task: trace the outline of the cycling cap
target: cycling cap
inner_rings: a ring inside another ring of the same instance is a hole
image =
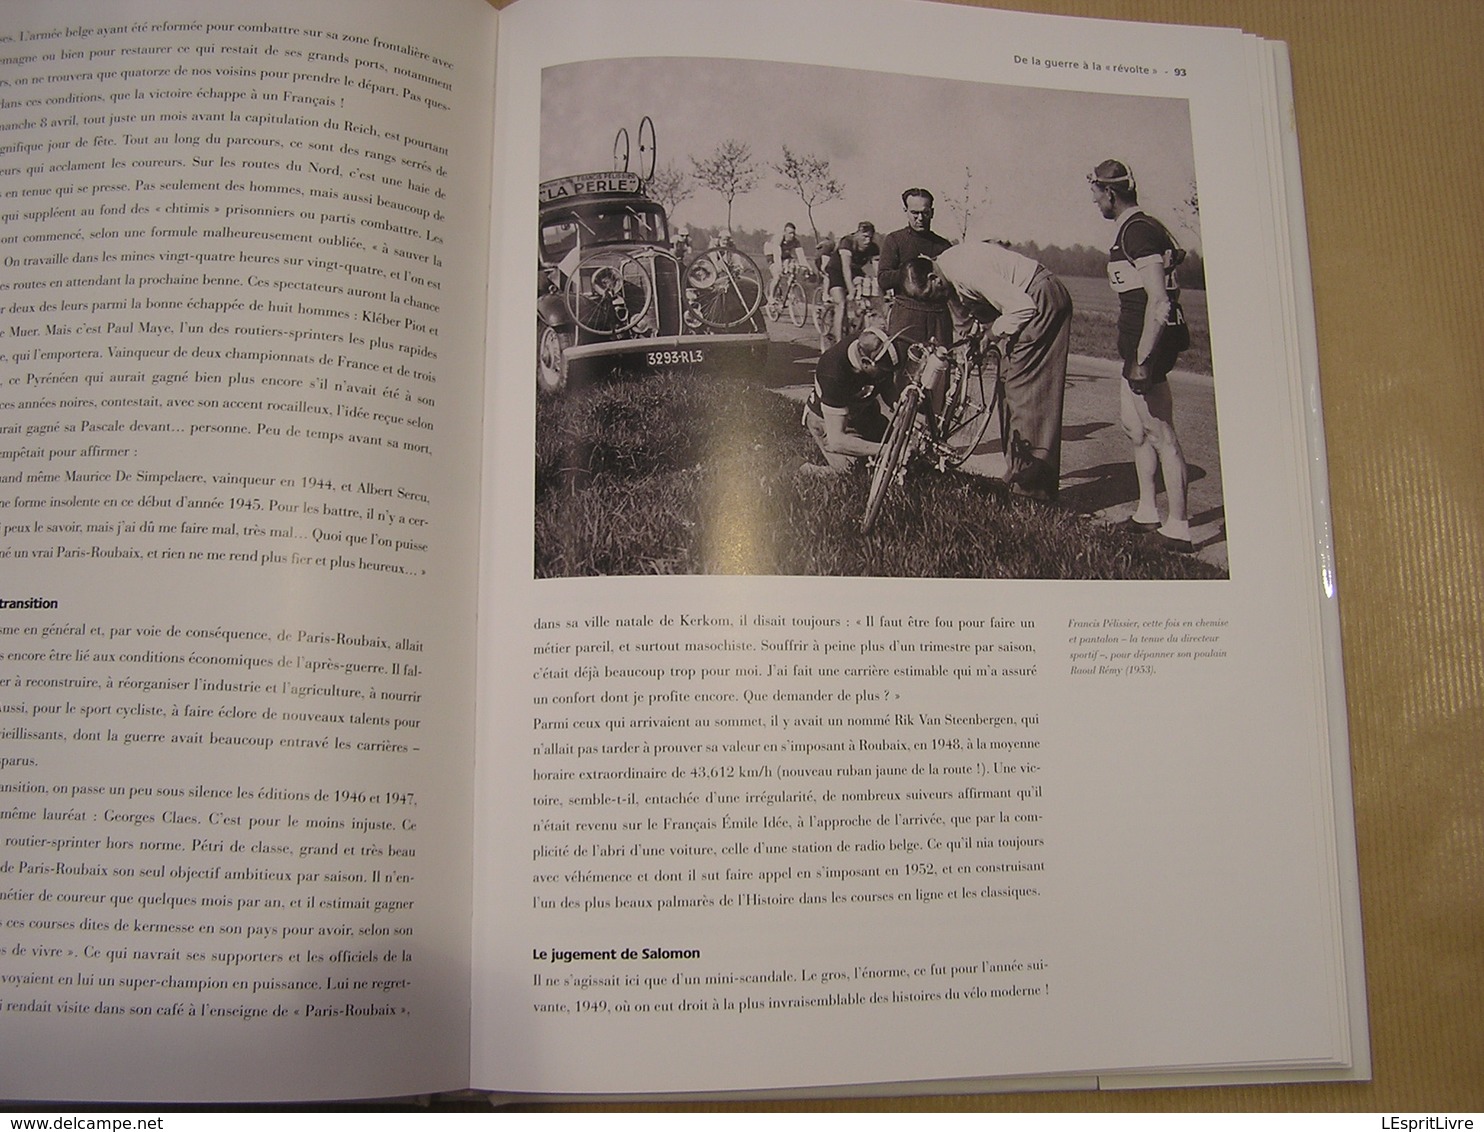
[[[852,364],[858,369],[895,368],[898,363],[898,356],[894,341],[895,336],[888,336],[883,332],[874,328],[867,328],[848,347],[848,356]]]
[[[1136,191],[1136,181],[1132,169],[1122,162],[1114,159],[1107,159],[1098,164],[1092,173],[1086,175],[1089,183],[1106,187],[1120,187],[1130,191]]]

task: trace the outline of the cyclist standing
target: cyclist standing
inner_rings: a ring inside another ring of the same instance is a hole
[[[1105,219],[1117,221],[1114,243],[1109,252],[1108,276],[1120,304],[1116,341],[1123,365],[1120,386],[1120,420],[1133,446],[1139,493],[1138,505],[1129,523],[1163,548],[1185,554],[1194,552],[1187,507],[1188,469],[1173,423],[1173,402],[1168,377],[1180,352],[1189,345],[1189,332],[1179,305],[1174,270],[1184,256],[1165,226],[1139,209],[1134,173],[1125,163],[1111,159],[1101,162],[1087,177],[1095,204]],[[1168,519],[1161,527],[1156,502],[1156,471],[1162,471],[1167,495]]]

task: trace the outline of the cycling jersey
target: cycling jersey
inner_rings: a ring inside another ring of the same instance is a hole
[[[1120,355],[1128,359],[1137,351],[1148,303],[1148,294],[1137,269],[1154,258],[1162,265],[1171,308],[1168,324],[1184,326],[1184,317],[1179,305],[1179,289],[1174,270],[1183,258],[1183,252],[1163,224],[1136,207],[1124,213],[1116,231],[1114,244],[1110,249],[1107,269],[1110,285],[1119,296],[1118,341]]]

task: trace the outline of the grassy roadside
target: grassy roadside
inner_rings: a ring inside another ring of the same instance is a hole
[[[800,463],[818,460],[813,444],[799,424],[799,407],[740,378],[669,374],[606,382],[537,403],[535,571],[537,576],[687,574],[1126,579],[1219,578],[1224,572],[1199,560],[1152,551],[1141,542],[1062,509],[1010,498],[999,484],[980,477],[919,471],[888,502],[875,531],[866,537],[858,530],[869,478],[862,472],[831,481],[796,475]]]

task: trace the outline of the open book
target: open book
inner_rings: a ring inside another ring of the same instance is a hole
[[[305,1100],[479,1089],[526,1095],[1073,1087],[1365,1078],[1368,1058],[1344,714],[1301,200],[1285,51],[1237,32],[1041,18],[908,0],[743,0],[714,12],[675,0],[520,0],[500,13],[476,0],[26,1],[0,17],[0,1096],[101,1102]],[[828,366],[854,375],[866,341],[881,415],[922,392],[868,534],[861,531],[877,446],[832,476]],[[890,248],[929,229],[944,238],[932,271],[957,341],[859,333],[912,309]],[[1124,376],[1117,341],[1128,291],[1186,317],[1192,345],[1157,375],[1145,341]],[[1133,446],[1119,420],[1170,423],[1184,454]],[[1006,269],[1034,310],[954,264],[955,254]],[[1067,296],[1069,338],[1037,337],[1041,295]],[[956,448],[943,414],[979,406],[987,425]],[[1117,251],[1136,189],[1146,243]],[[1160,461],[1158,494],[1139,500],[1143,460]],[[1014,479],[1023,466],[1052,468],[1037,493]]]

